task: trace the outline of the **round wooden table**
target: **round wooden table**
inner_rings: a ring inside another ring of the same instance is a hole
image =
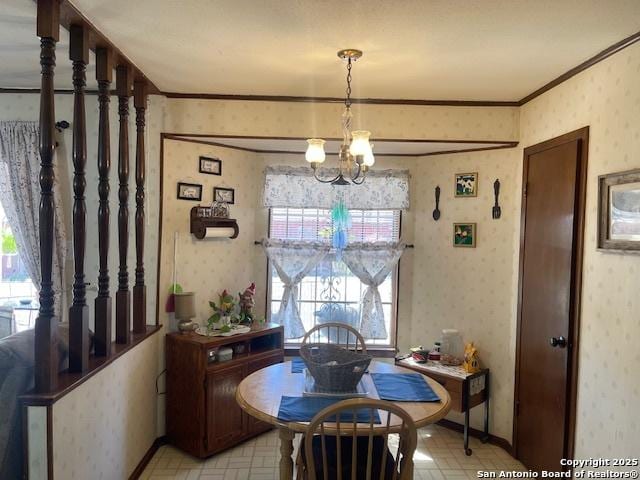
[[[293,440],[296,433],[304,433],[309,422],[283,422],[277,418],[282,396],[303,396],[304,386],[304,374],[291,372],[291,361],[269,366],[255,372],[243,379],[236,391],[237,402],[251,416],[278,427],[279,431],[281,457],[280,462],[280,480],[290,480],[293,476]],[[428,383],[441,400],[440,402],[394,402],[409,413],[418,428],[434,423],[444,417],[448,412],[451,406],[450,396],[444,387],[431,378],[423,376]],[[375,373],[415,373],[410,370],[387,363],[372,361],[368,371]],[[363,383],[371,398],[378,398],[371,376],[364,374]],[[362,427],[370,428],[368,423]]]

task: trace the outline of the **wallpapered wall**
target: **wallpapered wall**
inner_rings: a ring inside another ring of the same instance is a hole
[[[121,479],[128,478],[156,438],[156,394],[154,380],[157,371],[158,343],[154,340],[161,335],[156,335],[131,350],[53,405],[53,455],[54,479]]]
[[[413,294],[410,298],[413,312],[409,335],[413,344],[420,343],[429,347],[441,336],[442,328],[458,328],[465,341],[475,341],[482,362],[491,369],[491,403],[490,430],[493,434],[506,439],[511,439],[513,398],[514,349],[511,344],[514,292],[512,284],[512,258],[516,249],[516,235],[519,225],[519,215],[516,184],[519,175],[517,153],[512,149],[424,157],[417,160],[413,175],[413,213],[415,220],[415,251],[413,255]],[[454,198],[454,174],[478,171],[478,198]],[[453,248],[453,223],[477,223],[477,248]],[[493,181],[500,178],[502,217],[497,220],[492,219],[491,213],[494,202]],[[441,187],[440,218],[437,222],[433,220],[434,190],[437,185]],[[482,408],[472,409],[471,424],[476,428],[482,429]],[[450,413],[448,418],[460,422],[464,419],[461,415]]]
[[[209,100],[167,99],[165,122],[166,131],[173,133],[196,133],[261,136],[299,136],[305,138],[316,136],[323,138],[341,138],[340,116],[343,108],[343,104],[320,104],[252,101],[248,102]],[[354,128],[365,128],[373,132],[373,138],[447,139],[468,140],[498,140],[503,141],[518,140],[518,107],[457,107],[378,105],[353,105]]]
[[[164,148],[163,193],[163,224],[160,279],[162,307],[167,298],[166,292],[173,281],[173,260],[174,234],[178,232],[177,280],[185,291],[196,291],[197,322],[203,323],[210,314],[209,300],[217,300],[216,294],[226,288],[234,294],[243,290],[255,279],[253,269],[254,259],[261,250],[253,244],[256,237],[254,223],[256,207],[261,188],[260,163],[255,153],[173,140],[165,140]],[[216,239],[198,240],[189,233],[190,225],[189,216],[191,208],[199,204],[210,205],[213,199],[213,186],[235,188],[235,204],[230,206],[232,218],[238,219],[239,237],[235,239]],[[177,182],[197,183],[203,185],[202,202],[176,199]],[[198,160],[200,155],[222,159],[222,177],[198,173]],[[160,322],[172,326],[173,316],[166,314],[163,307],[160,313]]]
[[[640,422],[637,411],[640,400],[639,348],[640,324],[640,256],[598,252],[596,248],[597,202],[597,176],[603,174],[640,168],[640,45],[636,44],[585,71],[522,107],[521,114],[521,147],[525,147],[588,125],[590,129],[582,308],[579,349],[579,377],[576,436],[576,457],[629,457],[637,454],[640,443]],[[517,157],[521,171],[522,152],[520,147]]]

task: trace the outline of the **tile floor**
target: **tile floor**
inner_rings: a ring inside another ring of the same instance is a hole
[[[274,430],[205,460],[197,459],[169,445],[162,446],[152,459],[140,478],[144,480],[160,479],[201,480],[269,480],[278,479],[279,445],[278,433]],[[483,443],[471,438],[470,445],[473,450],[473,455],[469,457],[465,456],[462,447],[462,434],[434,425],[419,429],[418,447],[414,456],[415,467],[414,476],[415,480],[464,480],[477,478],[477,471],[526,470],[524,466],[499,447]],[[297,453],[297,441],[294,457]],[[301,437],[297,434],[296,441]]]

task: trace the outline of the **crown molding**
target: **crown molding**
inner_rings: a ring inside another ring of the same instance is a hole
[[[165,132],[161,134],[161,139],[173,140],[225,148],[255,153],[304,155],[305,151],[297,151],[261,149],[257,149],[222,143],[209,139],[257,139],[280,140],[307,140],[303,137],[226,135],[171,133]],[[466,149],[454,149],[436,152],[415,153],[402,153],[398,154],[388,153],[376,153],[376,157],[419,157],[448,154],[473,152],[511,148],[518,146],[519,142],[515,141],[473,140],[454,140],[448,139],[444,140],[430,139],[394,139],[387,138],[374,140],[378,142],[440,143],[479,145],[477,147]],[[330,138],[329,140],[342,140],[338,138]],[[490,143],[493,146],[485,146]]]
[[[344,98],[336,97],[317,97],[295,96],[269,95],[251,95],[229,94],[201,93],[162,92],[160,93],[168,98],[177,99],[198,99],[211,100],[244,101],[279,102],[302,103],[344,103]],[[354,98],[350,101],[355,104],[390,105],[429,106],[494,107],[514,107],[519,106],[519,101],[495,101],[449,100],[396,99],[373,98]]]

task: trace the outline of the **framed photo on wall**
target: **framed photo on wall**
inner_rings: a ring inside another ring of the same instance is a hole
[[[202,185],[189,183],[179,182],[177,188],[177,198],[182,200],[201,201],[202,197]]]
[[[213,197],[215,202],[221,202],[231,204],[235,204],[235,192],[233,188],[214,187],[213,192]]]
[[[221,176],[222,174],[222,162],[220,159],[202,156],[199,156],[199,172],[205,174]]]
[[[629,171],[609,174],[599,176],[598,237],[598,249],[607,250],[630,251],[640,252],[640,169]]]
[[[454,223],[454,234],[453,243],[454,247],[459,247],[476,248],[476,223]]]
[[[478,172],[473,172],[471,173],[459,173],[455,174],[455,188],[454,195],[456,198],[475,197],[477,196],[478,180]]]

